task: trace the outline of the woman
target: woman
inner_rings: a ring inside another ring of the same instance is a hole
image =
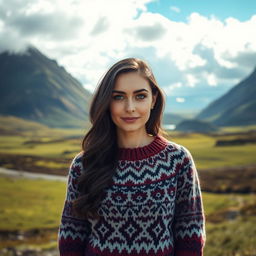
[[[74,158],[70,167],[66,198],[59,229],[58,238],[60,255],[82,255],[86,256],[103,255],[109,256],[148,255],[166,256],[175,255],[203,255],[203,249],[205,242],[205,220],[198,176],[192,156],[186,148],[162,137],[160,125],[164,103],[164,97],[148,65],[140,59],[128,58],[118,62],[109,69],[100,82],[91,104],[90,115],[92,126],[84,138],[82,146],[83,151]]]

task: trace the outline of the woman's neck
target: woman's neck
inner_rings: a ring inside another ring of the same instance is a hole
[[[136,148],[145,146],[151,143],[154,139],[154,137],[150,135],[147,134],[146,131],[140,131],[142,132],[135,131],[137,132],[117,132],[117,136],[118,144],[119,148]]]

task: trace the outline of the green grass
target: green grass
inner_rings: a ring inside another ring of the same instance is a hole
[[[195,161],[197,168],[202,169],[218,167],[227,167],[241,165],[255,164],[256,144],[250,144],[230,146],[216,147],[215,144],[216,140],[224,138],[216,136],[216,137],[200,134],[191,134],[180,136],[175,133],[170,133],[169,140],[187,147],[191,152]],[[3,153],[40,156],[45,157],[63,157],[63,153],[66,151],[71,152],[64,156],[71,159],[75,154],[74,152],[78,152],[81,151],[81,141],[84,134],[80,133],[80,139],[65,138],[65,136],[72,136],[71,130],[69,135],[54,137],[45,136],[40,137],[40,142],[63,138],[63,140],[55,143],[41,143],[23,144],[27,141],[34,140],[38,137],[22,136],[0,136],[0,152]],[[229,140],[235,137],[233,136],[229,136]]]
[[[0,152],[4,153],[24,155],[30,155],[48,157],[62,157],[63,152],[68,151],[77,152],[81,151],[81,141],[78,139],[65,139],[65,137],[62,141],[53,143],[48,143],[23,144],[27,141],[29,141],[33,138],[28,137],[18,136],[0,136]],[[46,140],[47,138],[43,137],[42,140]]]
[[[16,230],[41,229],[58,227],[59,224],[66,192],[66,183],[62,182],[42,180],[30,180],[22,178],[9,178],[0,176],[0,230]],[[241,216],[236,219],[231,221],[224,218],[221,223],[216,223],[206,222],[206,227],[207,241],[205,251],[205,256],[253,255],[252,252],[256,248],[252,246],[256,243],[256,236],[255,238],[256,228],[255,223],[256,217],[252,216]],[[256,194],[221,194],[203,193],[203,200],[206,217],[206,221],[209,216],[226,209],[232,208],[239,208],[256,202]],[[29,244],[23,245],[19,242],[15,243],[11,241],[6,241],[2,246],[6,245],[13,246],[23,246],[32,248],[41,247],[45,247],[56,248],[56,241],[52,242],[52,240],[56,240],[57,236],[56,231],[53,235],[46,235],[43,241],[31,240]],[[47,243],[47,236],[50,239]]]
[[[66,187],[64,182],[40,180],[32,180],[20,178],[14,178],[0,177],[0,226],[0,230],[25,230],[35,228],[49,228],[58,226],[61,212],[63,205]]]
[[[48,161],[40,160],[41,161],[37,161],[33,164],[35,164],[35,166],[39,166],[40,168],[40,166],[49,168],[50,169],[61,168],[66,169],[67,167],[67,165],[66,164],[58,163],[52,161]]]
[[[1,116],[0,114],[0,131],[5,131],[8,135],[8,131],[9,132],[13,133],[11,135],[15,134],[34,138],[35,137],[45,137],[47,136],[51,138],[52,137],[57,137],[73,135],[80,135],[85,133],[85,129],[83,128],[70,129],[58,128],[50,128],[45,125],[39,123],[24,119],[12,116]],[[89,126],[87,123],[86,125],[87,129]]]
[[[242,165],[255,164],[255,160],[256,146],[254,145],[239,145],[241,146],[219,147],[212,147],[207,149],[203,148],[189,147],[189,148],[193,154],[196,164],[197,162],[197,167],[203,169],[217,167],[224,167]]]
[[[208,168],[221,167],[227,167],[241,165],[255,164],[256,144],[250,144],[231,146],[216,147],[215,142],[221,137],[212,137],[207,135],[199,134],[190,134],[180,137],[175,134],[174,135],[170,134],[169,139],[174,142],[182,145],[188,148],[192,154],[196,164],[197,168],[204,169]],[[223,137],[220,138],[223,139]]]
[[[0,230],[25,230],[34,229],[57,228],[59,224],[66,192],[66,184],[63,182],[40,180],[31,180],[18,178],[9,178],[0,176]],[[256,194],[223,194],[203,193],[203,200],[206,217],[206,225],[207,241],[204,255],[209,256],[247,256],[256,255],[256,227],[255,225],[256,219],[255,215],[244,215],[238,217],[233,220],[227,220],[224,212],[234,209],[239,211],[247,206],[256,207]],[[31,155],[45,157],[63,157],[63,151],[71,152],[64,156],[70,159],[81,150],[81,140],[66,138],[69,136],[78,136],[82,138],[85,133],[83,129],[51,129],[37,124],[25,122],[11,117],[2,119],[0,118],[0,128],[7,131],[11,125],[16,132],[22,132],[22,134],[13,134],[0,136],[0,152],[7,154]],[[195,161],[197,168],[203,169],[208,168],[240,165],[255,164],[256,144],[250,144],[236,146],[215,147],[216,140],[221,139],[232,139],[238,136],[232,135],[226,137],[205,135],[201,134],[188,134],[186,135],[175,132],[169,132],[169,139],[188,148],[191,152]],[[43,244],[38,245],[38,241],[31,240],[28,244],[21,245],[25,247],[47,247],[56,248],[56,233],[45,236]],[[48,159],[35,162],[36,166],[42,166],[50,168],[69,168],[61,163],[56,163]],[[256,126],[248,126],[246,127],[227,127],[222,129],[223,132],[245,132],[256,128]],[[46,143],[24,144],[26,141],[37,140],[44,142],[63,138],[62,142]],[[4,245],[15,246],[16,242],[8,241]]]
[[[209,215],[219,211],[222,210],[235,207],[240,208],[244,206],[244,205],[248,205],[255,202],[256,198],[256,194],[222,194],[208,193],[204,192],[203,195],[203,202],[206,216],[210,216]]]
[[[63,152],[71,152],[64,155],[67,158],[71,158],[76,154],[73,152],[77,152],[81,151],[81,140],[86,132],[85,129],[53,129],[31,122],[26,121],[12,117],[0,117],[0,121],[4,121],[0,128],[7,129],[8,125],[12,127],[11,130],[18,131],[22,131],[23,135],[9,135],[5,134],[0,136],[0,153],[26,155],[31,155],[45,157],[63,157]],[[249,144],[232,146],[216,147],[215,144],[218,139],[232,139],[237,138],[237,135],[219,136],[214,136],[194,133],[192,134],[185,134],[174,131],[172,131],[167,133],[169,134],[168,139],[172,141],[185,146],[190,150],[194,158],[197,168],[202,169],[220,167],[227,167],[239,165],[255,164],[256,144]],[[222,128],[222,132],[245,132],[251,130],[256,129],[256,126],[247,126],[243,127],[228,127]],[[33,141],[45,142],[58,139],[62,139],[61,141],[53,143],[30,143],[26,144],[24,143],[32,140]],[[77,139],[68,138],[71,136],[77,136]]]
[[[0,220],[0,229],[8,229],[12,230],[17,229],[26,229],[44,227],[54,227],[58,225],[58,220],[60,216],[60,211],[62,210],[66,189],[66,183],[64,182],[42,180],[40,179],[32,180],[21,178],[15,178],[1,177],[0,175],[0,213],[1,211]],[[221,210],[236,206],[241,207],[255,202],[256,198],[255,194],[223,194],[203,193],[203,200],[206,216],[207,216]]]
[[[256,130],[256,125],[250,125],[246,126],[236,126],[226,127],[222,127],[221,130],[223,132],[244,132],[252,130]]]
[[[224,222],[220,224],[207,224],[207,240],[204,252],[204,255],[209,256],[251,256],[255,255],[256,251],[256,224],[255,226],[256,219],[255,215],[249,218],[245,218],[241,217],[235,220],[229,221]]]

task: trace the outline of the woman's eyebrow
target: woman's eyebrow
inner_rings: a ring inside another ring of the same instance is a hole
[[[149,92],[148,91],[147,89],[140,89],[135,91],[132,93],[137,93],[145,91],[145,92]],[[125,92],[116,90],[113,90],[112,93],[127,94]]]

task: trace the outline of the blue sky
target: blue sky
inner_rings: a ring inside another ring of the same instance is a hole
[[[144,59],[150,64],[159,84],[166,94],[166,112],[177,113],[198,112],[222,95],[250,74],[256,65],[256,1],[246,1],[217,0],[213,1],[199,0],[135,0],[131,1],[121,0],[31,0],[16,0],[8,1],[0,0],[0,52],[7,50],[17,52],[25,51],[28,45],[32,45],[51,58],[55,60],[83,84],[87,90],[93,92],[102,76],[110,66],[120,59],[130,57],[136,57]]]
[[[160,13],[166,17],[173,20],[178,21],[186,21],[188,16],[193,12],[197,12],[207,17],[211,17],[213,15],[219,19],[223,21],[228,17],[232,17],[237,19],[243,21],[250,19],[252,15],[254,15],[256,11],[256,0],[216,0],[212,1],[200,0],[162,0],[160,1],[155,1],[147,4],[148,10],[154,13]]]

